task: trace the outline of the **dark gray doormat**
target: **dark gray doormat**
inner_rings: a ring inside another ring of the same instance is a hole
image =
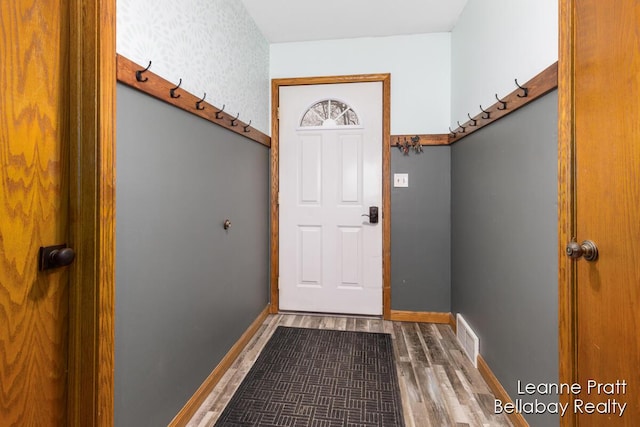
[[[394,363],[391,335],[381,333],[355,332],[284,327],[279,326],[270,339],[218,420],[215,426],[293,426],[297,427],[390,426],[404,426],[398,380]]]

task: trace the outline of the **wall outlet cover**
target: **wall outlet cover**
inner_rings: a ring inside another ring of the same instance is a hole
[[[394,173],[394,187],[408,187],[408,173]]]

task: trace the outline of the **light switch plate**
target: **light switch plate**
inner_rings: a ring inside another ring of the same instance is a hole
[[[408,187],[408,173],[395,173],[394,176],[394,187]]]

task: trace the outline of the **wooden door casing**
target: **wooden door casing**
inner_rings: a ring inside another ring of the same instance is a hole
[[[570,404],[568,416],[561,418],[562,426],[634,425],[640,417],[640,404],[637,388],[640,383],[640,338],[638,334],[640,297],[640,212],[640,125],[638,121],[640,88],[640,60],[636,54],[640,39],[640,6],[636,0],[620,0],[613,5],[593,0],[563,0],[560,4],[561,43],[560,58],[560,118],[559,127],[560,145],[559,189],[560,289],[560,382],[579,383],[585,389],[579,396],[563,396],[562,401]],[[567,259],[563,249],[573,237],[579,242],[589,239],[598,244],[600,255],[596,262]],[[614,399],[621,404],[627,404],[624,414],[582,414],[573,404],[574,399],[595,403]],[[626,387],[614,388],[614,394],[587,394],[586,388],[589,380],[601,383],[627,383]]]

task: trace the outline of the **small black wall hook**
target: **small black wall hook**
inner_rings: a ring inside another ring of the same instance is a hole
[[[520,86],[517,80],[518,79],[515,79],[515,83],[519,89],[520,89],[524,92],[521,94],[517,94],[517,97],[521,98],[525,98],[528,96],[528,92],[529,92],[528,88]]]
[[[247,133],[251,131],[247,129],[250,127],[252,120],[250,120],[248,124],[244,126],[243,125],[244,131],[244,132],[248,132]]]
[[[422,146],[420,142],[420,138],[418,135],[414,135],[416,136],[411,137],[411,142],[415,152],[418,153],[418,154],[423,152],[423,150]]]
[[[236,121],[238,120],[240,113],[238,113],[236,117],[232,119],[231,120],[231,126],[237,126],[237,125]]]
[[[200,100],[196,102],[196,109],[198,110],[202,110],[206,109],[204,107],[200,105],[206,98],[206,93],[204,93],[204,96]]]
[[[407,140],[406,135],[404,138],[404,141],[401,149],[404,155],[407,156],[409,155],[410,146],[408,141]]]
[[[223,104],[223,108],[215,112],[215,118],[217,119],[221,119],[223,118],[221,114],[224,111],[226,104]]]
[[[497,92],[495,95],[496,100],[498,100],[502,105],[502,109],[499,105],[498,108],[497,106],[498,110],[506,110],[507,102],[500,99],[498,97]]]
[[[477,122],[477,120],[471,117],[469,113],[467,114],[470,120],[470,126],[476,126]]]
[[[150,69],[150,68],[152,64],[152,60],[151,62],[150,60],[148,65],[145,69],[141,70],[137,70],[135,73],[137,82],[144,82],[148,81],[148,78],[146,77],[143,78],[142,74]]]
[[[458,120],[457,123],[459,127],[460,128],[462,129],[461,133],[465,133],[465,127],[460,124]]]
[[[455,138],[456,136],[456,132],[450,129],[452,128],[449,126],[449,129],[451,136]]]
[[[180,87],[182,83],[182,79],[180,78],[178,85],[176,87],[172,88],[169,90],[170,94],[170,97],[175,99],[180,97],[182,95],[178,94],[176,96],[175,91]]]
[[[490,119],[490,113],[489,111],[485,111],[481,105],[480,106],[479,105],[480,109],[486,116],[484,115],[482,115],[482,119]]]

